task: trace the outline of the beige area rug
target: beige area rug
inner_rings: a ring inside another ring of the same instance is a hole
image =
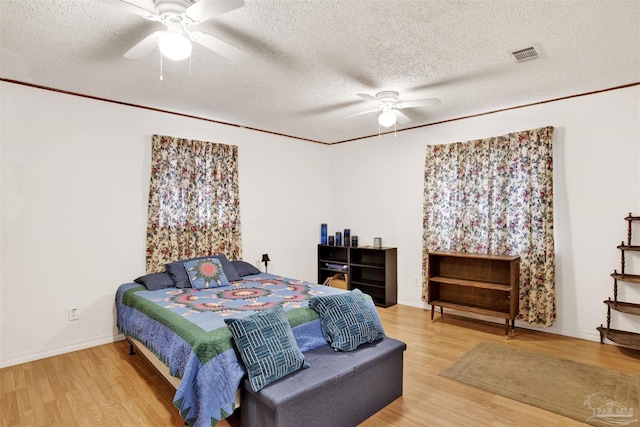
[[[639,403],[640,377],[614,370],[596,367],[559,358],[512,348],[504,345],[482,342],[440,374],[445,377],[518,401],[596,426],[640,426],[638,421],[640,409]]]

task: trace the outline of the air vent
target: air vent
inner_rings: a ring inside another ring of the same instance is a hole
[[[511,52],[511,54],[516,62],[519,63],[539,58],[541,56],[539,52],[539,48],[536,46],[533,46]]]

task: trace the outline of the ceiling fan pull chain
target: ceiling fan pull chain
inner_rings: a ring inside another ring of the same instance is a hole
[[[189,59],[189,76],[193,75],[192,74],[192,56],[190,56]]]
[[[163,64],[162,53],[160,53],[160,80],[163,81]]]

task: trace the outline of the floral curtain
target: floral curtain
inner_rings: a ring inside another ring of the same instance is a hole
[[[551,326],[556,316],[553,220],[552,149],[553,127],[545,127],[491,138],[460,143],[427,146],[425,170],[423,236],[423,277],[427,277],[427,251],[444,251],[520,255],[520,312],[518,318],[534,325]],[[423,286],[423,302],[427,299],[427,284],[425,279]]]
[[[164,271],[164,264],[176,260],[221,253],[225,254],[229,259],[241,259],[241,242],[240,209],[237,164],[237,146],[156,135],[152,136],[152,148],[151,176],[148,211],[146,273]]]

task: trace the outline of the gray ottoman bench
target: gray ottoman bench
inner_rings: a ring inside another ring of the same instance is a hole
[[[241,404],[241,423],[243,427],[306,427],[319,426],[344,427],[357,425],[402,395],[403,373],[403,353],[406,348],[406,343],[387,337],[375,343],[361,345],[353,352],[336,352],[328,345],[303,353],[311,366],[306,369],[302,369],[270,384],[258,392],[253,392],[247,379],[243,382]]]

